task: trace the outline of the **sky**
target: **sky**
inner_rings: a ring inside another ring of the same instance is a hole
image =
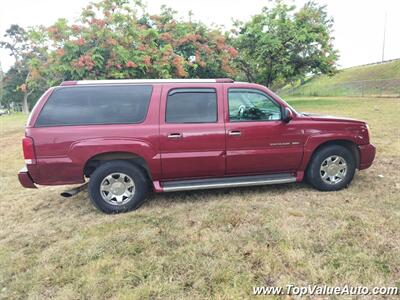
[[[385,16],[386,14],[386,32],[384,60],[400,58],[400,0],[315,0],[319,3],[327,6],[328,14],[334,18],[333,36],[335,37],[334,45],[341,55],[338,63],[341,68],[382,61],[382,56]],[[269,0],[248,0],[242,1],[224,0],[146,0],[149,13],[158,13],[161,5],[164,4],[178,11],[178,16],[186,18],[191,10],[194,14],[193,18],[209,25],[216,24],[224,26],[227,30],[231,28],[233,20],[249,20],[251,16],[260,12],[262,7],[270,4]],[[18,24],[24,27],[39,25],[49,26],[59,18],[65,18],[69,20],[74,20],[78,18],[81,9],[91,1],[85,0],[1,0],[0,21],[0,40],[7,29],[11,24]],[[4,72],[14,63],[7,51],[0,49],[0,62]],[[286,0],[289,2],[301,7],[307,0]]]

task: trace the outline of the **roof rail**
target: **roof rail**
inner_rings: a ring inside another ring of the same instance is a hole
[[[60,86],[85,85],[109,84],[118,84],[141,83],[233,83],[235,80],[228,78],[218,78],[216,79],[123,79],[101,80],[91,80],[69,81],[65,81],[60,84]]]

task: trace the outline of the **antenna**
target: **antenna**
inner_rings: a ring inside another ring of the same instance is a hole
[[[387,12],[385,12],[384,25],[383,39],[382,52],[382,63],[384,60],[385,47],[386,31],[387,15]]]

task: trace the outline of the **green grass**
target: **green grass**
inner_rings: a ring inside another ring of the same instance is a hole
[[[71,198],[62,198],[58,195],[65,187],[42,187],[37,190],[22,189],[15,175],[23,163],[20,144],[25,116],[17,115],[0,117],[1,130],[0,243],[0,299],[71,299],[84,298],[142,299],[146,298],[167,299],[185,298],[198,299],[211,298],[224,299],[252,298],[252,287],[256,285],[321,284],[333,285],[400,286],[400,205],[399,198],[400,140],[398,121],[399,101],[394,99],[354,98],[296,98],[289,101],[298,111],[319,112],[363,119],[369,122],[372,132],[372,140],[378,148],[376,161],[370,169],[358,172],[349,188],[338,192],[322,193],[314,190],[305,184],[299,184],[165,194],[154,194],[138,211],[117,215],[104,215],[93,208],[85,191]]]
[[[400,60],[396,60],[387,63],[355,67],[340,70],[337,74],[332,77],[325,75],[317,76],[310,79],[302,85],[298,85],[294,87],[288,86],[284,88],[279,93],[283,95],[302,96],[369,96],[392,97],[400,97]]]

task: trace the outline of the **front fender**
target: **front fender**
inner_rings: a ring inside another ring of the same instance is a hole
[[[351,142],[358,145],[359,139],[358,132],[350,132],[332,131],[334,132],[322,133],[309,136],[305,143],[304,148],[304,152],[303,159],[301,165],[300,170],[305,170],[313,154],[317,148],[326,143],[338,141]]]

